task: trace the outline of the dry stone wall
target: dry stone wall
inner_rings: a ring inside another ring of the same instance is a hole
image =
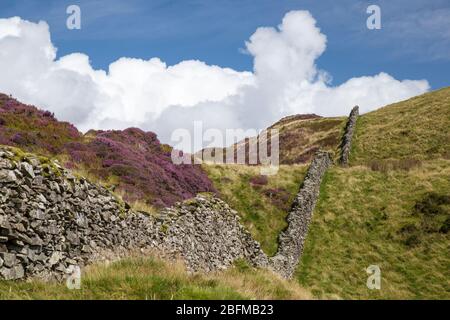
[[[181,258],[190,271],[212,271],[224,269],[241,257],[257,267],[268,267],[286,278],[291,278],[301,256],[309,224],[319,193],[322,177],[332,162],[330,153],[318,151],[313,160],[287,219],[288,227],[279,235],[279,249],[275,257],[268,258],[261,249],[259,244],[240,223],[238,214],[221,200],[209,195],[199,195],[195,198],[165,209],[154,215],[134,211],[125,203],[115,197],[110,191],[83,178],[78,178],[54,162],[32,156],[19,155],[13,148],[0,147],[0,279],[12,280],[33,277],[61,280],[67,277],[78,267],[82,267],[95,261],[114,260],[136,251],[143,252],[155,251],[169,258]]]
[[[184,260],[188,269],[192,271],[211,271],[225,268],[239,258],[244,258],[256,266],[267,266],[268,260],[261,250],[259,245],[240,224],[236,212],[230,209],[227,204],[220,200],[209,196],[198,196],[194,199],[164,210],[154,216],[131,210],[129,206],[116,198],[106,189],[91,183],[84,178],[77,178],[54,162],[27,156],[20,156],[12,149],[0,147],[0,278],[9,280],[36,277],[61,280],[70,275],[76,265],[80,267],[95,261],[118,258],[126,255],[133,251],[155,250],[171,257],[178,257]]]
[[[342,140],[341,145],[341,149],[340,164],[344,165],[344,166],[348,165],[349,157],[353,135],[358,115],[359,115],[359,107],[355,106],[351,111],[347,122],[344,134]]]
[[[308,231],[309,224],[311,220],[314,208],[318,198],[322,179],[327,169],[332,163],[331,155],[327,152],[319,151],[316,154],[308,170],[303,183],[298,193],[291,210],[287,218],[288,226],[279,236],[279,246],[276,255],[270,259],[271,266],[274,271],[286,278],[291,278],[297,266],[301,256]]]

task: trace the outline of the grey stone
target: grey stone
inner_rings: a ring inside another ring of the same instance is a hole
[[[6,280],[15,280],[20,279],[24,277],[25,273],[24,269],[22,265],[18,265],[11,268],[4,268],[6,267],[0,268],[0,275]]]
[[[80,240],[78,236],[75,232],[69,231],[66,232],[66,237],[69,242],[73,245],[78,245],[80,244]]]
[[[345,166],[348,165],[350,151],[351,149],[351,144],[353,136],[353,134],[356,124],[357,118],[359,114],[359,107],[355,106],[351,111],[346,125],[345,132],[343,136],[340,148],[341,148],[340,164]]]
[[[62,257],[62,253],[57,251],[54,251],[50,257],[50,258],[48,262],[50,266],[52,266],[56,264],[60,261]]]
[[[41,220],[45,219],[45,212],[43,210],[39,209],[34,209],[29,212],[30,217],[34,219]]]
[[[6,159],[0,158],[0,169],[13,169],[14,167],[12,163],[10,163],[12,162]]]
[[[7,170],[3,169],[4,170],[0,170],[0,182],[5,183],[13,182],[17,181],[17,178],[15,172],[11,170]]]
[[[2,258],[4,266],[9,267],[13,267],[16,263],[17,262],[16,257],[14,254],[10,253],[0,253],[0,258]]]
[[[314,157],[311,164],[308,169],[301,188],[298,193],[292,208],[287,217],[288,227],[280,234],[278,240],[279,244],[277,254],[270,259],[271,268],[276,272],[286,278],[291,278],[293,275],[303,252],[304,242],[306,238],[313,211],[319,195],[320,186],[324,175],[328,168],[332,163],[331,155],[329,153],[318,151]]]
[[[26,162],[22,162],[21,164],[20,162],[20,167],[22,172],[27,176],[34,179],[35,178],[35,174],[32,165]]]
[[[84,265],[100,260],[113,260],[127,255],[134,251],[160,250],[168,258],[183,258],[190,271],[211,271],[226,268],[239,258],[247,259],[253,266],[268,266],[268,258],[262,251],[259,245],[240,224],[236,213],[225,202],[213,197],[199,196],[190,201],[177,204],[171,208],[164,209],[159,216],[136,212],[116,199],[109,190],[91,183],[84,179],[77,180],[66,170],[61,170],[60,174],[50,174],[38,163],[34,163],[29,159],[24,159],[18,170],[0,169],[0,176],[10,182],[17,181],[22,174],[25,176],[24,183],[8,183],[0,184],[0,234],[1,238],[0,249],[2,261],[0,279],[16,279],[24,277],[52,277],[61,281],[66,275],[66,267],[70,265]],[[34,171],[34,179],[30,179],[32,175],[30,169]]]

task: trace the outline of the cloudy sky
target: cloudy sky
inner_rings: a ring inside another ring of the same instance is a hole
[[[450,57],[450,6],[448,1],[376,1],[381,8],[382,30],[370,30],[366,28],[367,6],[373,2],[361,1],[230,0],[226,1],[187,0],[183,1],[158,0],[154,1],[86,1],[1,0],[0,16],[0,92],[11,94],[20,100],[53,111],[59,119],[73,122],[83,131],[90,129],[120,129],[133,126],[157,132],[163,142],[170,142],[171,133],[178,128],[191,129],[193,121],[202,120],[205,128],[226,128],[262,129],[283,116],[298,113],[314,113],[331,116],[347,114],[353,105],[358,104],[364,112],[434,89],[449,85]],[[67,30],[66,25],[66,7],[75,3],[81,7],[81,30]]]

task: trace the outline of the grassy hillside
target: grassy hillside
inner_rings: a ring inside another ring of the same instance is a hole
[[[358,118],[350,159],[352,167],[330,169],[322,186],[320,199],[316,208],[301,263],[298,269],[297,278],[302,285],[311,289],[314,295],[319,296],[335,293],[345,298],[432,299],[450,299],[450,291],[450,186],[450,88],[444,88],[364,114]],[[382,275],[382,287],[380,291],[366,289],[367,276],[365,269],[372,264],[380,265]]]
[[[275,253],[277,249],[277,239],[278,235],[286,226],[285,220],[287,213],[303,179],[307,167],[302,165],[294,165],[290,166],[282,165],[276,175],[268,176],[261,176],[259,168],[255,166],[235,165],[204,165],[204,168],[213,182],[221,197],[234,209],[238,211],[243,223],[261,245],[263,250],[270,255]]]
[[[324,298],[375,299],[450,299],[450,129],[450,87],[363,114],[358,120],[348,168],[332,167],[326,174],[305,245],[305,250],[294,281],[283,281],[269,272],[252,269],[238,261],[236,268],[213,275],[187,275],[181,265],[167,262],[152,257],[129,259],[106,266],[96,265],[88,268],[83,278],[83,288],[79,291],[69,291],[61,284],[44,284],[37,281],[25,282],[0,282],[0,298],[119,299],[267,299],[291,299],[314,297]],[[281,166],[277,176],[261,176],[257,166],[231,165],[204,165],[203,169],[222,198],[238,211],[243,223],[260,243],[268,255],[276,253],[278,233],[286,227],[285,218],[306,171],[308,162],[318,148],[328,149],[338,155],[338,147],[346,119],[295,116],[281,121],[272,126],[280,129]],[[139,166],[145,162],[140,153],[144,139],[149,139],[145,152],[164,147],[153,144],[155,137],[133,129],[128,132],[94,132],[80,139],[73,130],[75,142],[65,155],[71,162],[77,157],[89,159],[100,158],[98,165],[88,169],[88,173],[96,176],[100,182],[108,180],[108,168],[115,167],[127,177],[133,177],[136,172],[127,170],[128,163],[120,163],[122,158],[138,160]],[[17,128],[15,112],[29,114],[14,105],[0,109],[0,137],[20,146],[24,142],[12,134]],[[381,290],[369,290],[366,286],[367,277],[366,268],[373,263],[381,267]],[[158,156],[151,161],[173,173]],[[128,179],[132,186],[141,189],[143,181]],[[37,129],[33,140],[45,142]],[[66,142],[55,144],[56,149],[68,147]],[[45,115],[46,121],[53,122],[51,115]],[[104,177],[93,169],[107,172]],[[143,169],[153,173],[149,165]],[[133,143],[124,145],[131,137]],[[58,128],[66,130],[65,124]],[[131,152],[133,157],[124,156]],[[45,116],[39,113],[39,119]]]
[[[233,268],[221,273],[206,275],[197,274],[193,275],[188,275],[181,263],[172,263],[153,257],[145,258],[130,258],[108,265],[91,265],[82,273],[81,290],[68,290],[65,284],[51,283],[45,283],[35,280],[27,282],[12,282],[0,281],[0,299],[103,299],[107,300],[114,299],[237,299],[308,299],[312,296],[297,284],[283,280],[266,271],[250,269],[245,263],[240,262]]]
[[[301,286],[310,289],[315,297],[369,298],[450,299],[450,184],[450,88],[445,88],[365,114],[358,118],[351,156],[351,168],[332,167],[326,175],[305,246],[305,250],[296,277]],[[276,236],[285,225],[284,220],[290,203],[276,209],[267,207],[266,198],[250,186],[248,179],[258,171],[256,167],[221,167],[206,170],[226,201],[238,211],[254,236],[263,243],[267,253],[274,253],[276,248]],[[321,118],[303,119],[294,117],[278,123],[273,127],[279,127],[283,137],[292,137],[282,144],[281,153],[285,162],[297,162],[308,146],[329,137],[332,142],[325,149],[336,152],[345,122],[344,118]],[[283,180],[289,185],[292,198],[298,189],[307,167],[289,166],[282,166]],[[382,289],[373,291],[366,287],[367,276],[366,269],[371,264],[379,264],[382,274]],[[261,218],[270,214],[271,219],[250,219],[255,212]],[[277,222],[273,228],[273,217]]]
[[[354,138],[353,147],[350,157],[351,164],[366,164],[375,160],[380,161],[388,159],[413,159],[420,160],[442,158],[450,159],[450,86],[443,89],[425,94],[408,100],[393,104],[363,115],[358,119]]]
[[[317,296],[337,294],[344,298],[433,299],[450,299],[450,236],[448,229],[450,218],[450,160],[436,160],[424,163],[421,167],[409,170],[394,170],[386,172],[373,171],[365,167],[356,167],[345,169],[334,167],[327,174],[321,190],[320,200],[315,210],[301,263],[298,268],[297,277],[300,283],[311,290]],[[382,273],[381,290],[369,290],[366,286],[367,275],[364,269],[373,264],[379,265]]]

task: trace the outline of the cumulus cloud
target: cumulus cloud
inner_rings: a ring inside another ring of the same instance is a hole
[[[51,41],[48,25],[44,22],[32,23],[18,18],[0,19],[0,91],[11,94],[25,102],[34,104],[52,111],[61,119],[71,121],[83,130],[95,129],[117,129],[134,126],[157,132],[165,142],[169,142],[172,131],[178,128],[192,129],[193,121],[203,121],[204,128],[226,128],[262,129],[286,115],[297,113],[317,113],[323,115],[346,115],[354,104],[358,104],[363,112],[425,92],[430,88],[426,80],[397,80],[385,73],[372,76],[353,78],[338,86],[330,85],[330,77],[325,71],[318,69],[315,63],[317,59],[326,49],[326,36],[321,33],[310,13],[306,11],[292,11],[287,13],[277,28],[270,27],[258,28],[246,43],[246,50],[254,59],[254,72],[239,72],[231,69],[208,65],[203,62],[195,60],[184,61],[169,67],[157,57],[147,60],[127,58],[122,58],[112,63],[107,71],[93,69],[86,54],[75,53],[56,59],[56,50]]]

